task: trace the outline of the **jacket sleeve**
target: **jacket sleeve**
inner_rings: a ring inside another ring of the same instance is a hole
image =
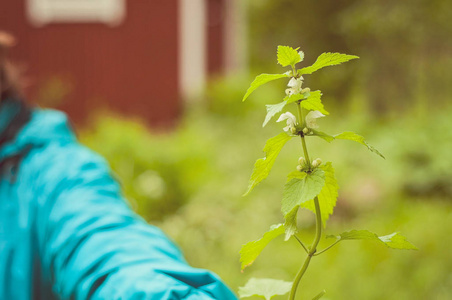
[[[122,197],[119,186],[112,178],[107,164],[95,154],[78,145],[66,147],[50,147],[44,151],[45,157],[40,159],[37,167],[41,170],[35,181],[37,185],[35,192],[37,196],[36,215],[36,233],[44,277],[48,277],[53,287],[53,291],[63,299],[180,299],[218,299],[233,300],[235,296],[216,275],[208,271],[191,267],[187,264],[178,248],[157,228],[147,224],[131,210]]]

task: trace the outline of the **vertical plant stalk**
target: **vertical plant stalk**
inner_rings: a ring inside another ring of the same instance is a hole
[[[319,201],[317,196],[314,199],[316,218],[316,232],[314,240],[310,248],[306,258],[301,268],[297,274],[294,280],[290,293],[289,300],[294,300],[295,296],[298,286],[310,263],[311,259],[314,255],[316,253],[317,247],[320,241],[322,233],[322,222],[320,206]],[[311,168],[311,163],[309,159],[305,139],[301,133],[301,138],[303,150],[306,157],[306,160],[309,164],[309,168]],[[304,128],[304,122],[303,115],[300,103],[297,101],[298,112],[300,120],[300,124],[303,124]]]
[[[316,234],[312,245],[310,248],[304,263],[299,271],[296,276],[293,283],[289,298],[290,300],[294,300],[297,289],[299,284],[309,265],[312,258],[316,252],[317,247],[320,241],[322,233],[322,224],[320,207],[318,197],[315,197],[314,201],[316,213]]]
[[[308,168],[311,169],[311,162],[308,155],[306,143],[303,134],[300,134],[300,136],[304,153],[306,161],[308,165]],[[300,102],[297,102],[298,113],[299,117],[299,123],[304,129],[305,125],[304,118]]]

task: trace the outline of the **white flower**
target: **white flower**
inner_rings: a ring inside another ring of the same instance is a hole
[[[303,94],[309,92],[310,92],[310,88],[308,87],[306,88],[305,88],[301,90],[301,94]]]
[[[303,51],[299,51],[298,53],[300,57],[300,60],[303,61],[304,59],[304,52]]]
[[[277,122],[280,122],[286,120],[286,125],[287,125],[283,130],[287,132],[291,132],[293,131],[292,128],[296,128],[295,127],[297,123],[296,117],[291,113],[290,112],[286,112],[286,113],[281,114]]]
[[[291,96],[293,94],[298,94],[301,92],[301,88],[303,81],[303,77],[301,76],[298,78],[292,77],[289,82],[288,85],[289,88],[288,89],[287,88],[285,92],[287,96]]]
[[[325,117],[325,115],[318,111],[311,111],[305,116],[306,126],[309,128],[317,128],[319,127],[316,122],[317,117],[318,118]]]

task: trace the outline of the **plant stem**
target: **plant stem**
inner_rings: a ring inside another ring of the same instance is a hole
[[[294,300],[297,289],[300,281],[307,269],[309,265],[311,259],[314,255],[316,253],[316,249],[320,241],[322,233],[322,224],[320,207],[318,197],[315,197],[314,201],[315,205],[316,215],[316,234],[312,245],[310,249],[303,265],[296,276],[293,283],[289,298],[290,300]]]
[[[314,199],[316,219],[316,232],[314,240],[307,254],[307,256],[301,268],[297,274],[294,280],[289,297],[289,300],[294,300],[298,286],[309,265],[312,258],[315,254],[322,235],[322,224],[321,211],[319,201],[317,195]],[[309,169],[311,170],[311,163],[308,154],[305,139],[302,133],[301,136],[302,145],[306,160],[308,164]],[[304,125],[304,121],[303,114],[300,102],[297,102],[298,114],[299,114],[300,124]]]
[[[310,161],[304,136],[302,135],[300,135],[303,149],[306,161],[308,165],[308,168],[311,169],[311,161]],[[297,102],[298,113],[299,117],[299,121],[303,128],[304,126],[304,118],[300,102]]]

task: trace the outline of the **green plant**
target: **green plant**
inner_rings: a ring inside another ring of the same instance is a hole
[[[256,295],[269,299],[276,295],[283,295],[289,293],[289,300],[295,299],[297,288],[309,265],[312,258],[325,252],[343,240],[373,240],[395,249],[417,249],[398,232],[383,236],[379,236],[367,230],[352,230],[336,235],[328,235],[327,238],[335,238],[334,242],[322,250],[317,249],[322,236],[322,232],[329,217],[333,212],[338,196],[338,186],[335,178],[334,169],[331,162],[324,163],[318,158],[312,161],[307,150],[306,138],[318,137],[328,142],[339,139],[355,141],[365,146],[371,151],[384,158],[380,152],[366,142],[362,136],[352,132],[348,132],[332,135],[317,130],[318,126],[316,120],[329,114],[325,109],[321,101],[322,92],[318,91],[312,91],[308,88],[302,88],[303,76],[328,66],[337,65],[359,57],[336,53],[324,53],[319,56],[313,65],[296,70],[295,65],[304,60],[304,53],[287,46],[278,46],[277,57],[278,63],[284,67],[291,67],[291,70],[281,74],[263,74],[256,76],[243,98],[244,102],[251,93],[261,85],[274,80],[285,78],[289,79],[283,102],[266,106],[267,112],[263,125],[264,126],[277,114],[290,104],[295,104],[298,117],[289,112],[282,113],[276,122],[287,121],[283,132],[276,136],[268,139],[264,148],[265,157],[256,161],[249,183],[248,188],[244,195],[248,195],[258,184],[268,176],[274,164],[276,159],[284,145],[295,137],[300,137],[304,156],[300,157],[295,171],[289,173],[284,189],[281,205],[281,211],[284,217],[284,223],[271,226],[269,231],[264,234],[262,238],[245,244],[240,251],[240,258],[242,271],[248,266],[252,264],[269,242],[281,235],[285,235],[285,240],[296,239],[307,255],[293,282],[271,279],[261,279],[251,278],[245,286],[239,289],[240,298]],[[316,233],[312,244],[308,247],[297,235],[297,216],[300,208],[308,209],[314,213],[316,218]],[[326,293],[323,291],[312,299],[319,299]]]

